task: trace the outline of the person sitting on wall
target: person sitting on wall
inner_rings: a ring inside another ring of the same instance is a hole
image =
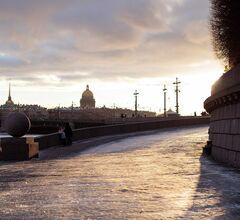
[[[71,145],[72,143],[72,130],[68,122],[65,124],[64,132],[66,137],[66,143],[67,145]]]
[[[64,130],[65,129],[61,126],[60,125],[59,129],[58,133],[59,131],[59,137],[61,141],[62,144],[65,145],[66,145],[66,136]]]

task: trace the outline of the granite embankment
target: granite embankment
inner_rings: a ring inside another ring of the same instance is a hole
[[[209,117],[180,117],[178,118],[172,118],[155,120],[129,123],[118,124],[112,125],[102,126],[87,128],[77,129],[73,131],[73,141],[77,141],[92,138],[106,136],[110,136],[114,135],[125,134],[134,132],[138,132],[154,130],[166,128],[179,127],[205,124],[209,124]],[[36,138],[35,141],[39,142],[39,146],[40,150],[50,147],[59,145],[63,144],[61,142],[59,133],[54,133],[52,134],[44,135]]]
[[[204,104],[205,108],[211,115],[209,134],[209,139],[212,143],[212,156],[215,160],[226,163],[235,167],[240,168],[240,64],[238,66],[224,74],[212,87],[211,96],[206,100]]]

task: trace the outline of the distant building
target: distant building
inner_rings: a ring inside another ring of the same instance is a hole
[[[127,119],[133,119],[137,117],[134,117],[135,112],[134,110],[118,108],[108,108],[104,107],[100,108],[74,108],[68,107],[70,108],[60,108],[50,109],[48,110],[49,120],[67,120],[84,121],[105,120],[122,119],[126,120]],[[143,111],[138,111],[138,118],[153,117],[157,116],[155,112]]]
[[[49,109],[42,107],[39,105],[28,105],[16,104],[12,101],[11,92],[11,84],[9,84],[9,90],[8,99],[4,105],[0,105],[0,118],[2,122],[3,122],[9,113],[14,112],[23,112],[32,120],[40,121],[45,120],[65,120],[72,121],[70,120],[86,122],[87,121],[113,121],[111,122],[118,121],[127,121],[136,120],[135,114],[134,110],[119,108],[108,108],[104,106],[101,108],[95,108],[95,101],[93,93],[89,90],[89,86],[87,84],[86,90],[82,93],[82,97],[80,101],[80,107],[61,107],[63,108],[58,107],[53,109]],[[138,115],[137,119],[140,120],[146,118],[155,117],[157,113],[146,111],[138,111]]]
[[[48,113],[47,108],[42,107],[38,105],[26,105],[14,104],[8,105],[10,104],[5,104],[0,106],[0,115],[5,116],[12,112],[22,112],[26,114],[31,120],[39,120],[48,119]]]
[[[13,100],[12,102],[11,91],[11,85],[9,82],[9,89],[8,98],[5,104],[1,105],[0,108],[0,118],[3,122],[9,113],[14,112],[22,112],[26,114],[31,120],[40,120],[47,119],[48,117],[48,113],[47,108],[42,107],[38,105],[28,105],[14,104]]]
[[[82,97],[80,101],[80,108],[84,109],[95,108],[95,100],[93,94],[89,89],[89,87],[87,84],[86,89],[82,94]]]
[[[169,117],[177,117],[181,115],[179,114],[176,112],[174,112],[171,108],[166,112],[168,118]]]
[[[11,94],[11,85],[9,82],[9,92],[8,99],[5,104],[6,105],[10,107],[14,105],[14,102],[12,101]]]

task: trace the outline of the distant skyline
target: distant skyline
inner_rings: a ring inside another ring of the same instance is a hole
[[[81,95],[88,83],[96,100],[96,106],[100,107],[104,105],[108,107],[116,106],[134,109],[134,91],[139,90],[139,108],[143,110],[163,111],[163,85],[167,84],[169,103],[168,107],[175,109],[175,98],[172,84],[177,76],[181,80],[180,106],[180,114],[193,114],[194,110],[199,113],[203,110],[202,103],[210,94],[211,85],[223,72],[223,67],[213,53],[209,28],[209,0],[123,0],[119,1],[105,0],[41,0],[9,0],[0,2],[0,105],[6,102],[8,95],[8,82],[12,82],[12,98],[15,103],[30,104],[39,104],[46,107],[70,106],[73,101],[78,107]]]

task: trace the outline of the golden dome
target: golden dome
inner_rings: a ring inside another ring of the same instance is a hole
[[[93,98],[93,93],[89,90],[89,86],[87,84],[86,89],[82,94],[82,97],[88,97],[91,98],[89,97]]]

